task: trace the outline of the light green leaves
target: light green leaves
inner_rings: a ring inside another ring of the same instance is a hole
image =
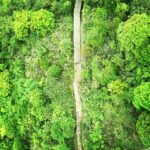
[[[87,44],[88,45],[95,48],[95,47],[97,48],[101,47],[104,43],[108,25],[106,20],[107,16],[107,12],[106,9],[102,8],[98,8],[94,10],[93,9],[92,13],[91,12],[90,10],[89,13],[92,14],[88,19],[87,17],[88,21],[90,19],[90,21],[91,22],[84,26],[87,28],[86,30],[87,34],[86,40]]]
[[[48,10],[41,9],[41,10],[33,12],[31,15],[30,28],[31,32],[32,32],[38,35],[39,36],[44,36],[47,32],[51,31],[52,28],[54,28],[54,15],[50,12],[46,11]]]
[[[30,24],[29,22],[30,18],[30,12],[28,11],[23,11],[21,12],[14,12],[14,16],[15,22],[14,20],[13,25],[12,27],[14,31],[17,38],[20,39],[28,36],[29,32]]]
[[[8,96],[10,88],[9,79],[9,73],[7,70],[0,73],[0,98],[1,96],[4,97]]]
[[[62,107],[63,106],[61,106],[57,104],[57,106],[54,104],[53,103],[54,110],[52,114],[52,121],[51,134],[52,138],[56,140],[60,143],[64,143],[65,138],[69,138],[68,139],[73,137],[74,133],[72,129],[74,128],[75,124],[74,119],[68,114],[67,113],[69,112],[64,111]]]
[[[54,15],[50,12],[46,10],[42,9],[41,10],[35,11],[28,11],[24,10],[22,11],[18,11],[14,12],[14,21],[12,25],[13,30],[17,39],[22,39],[29,36],[31,34],[33,34],[39,36],[43,36],[47,33],[51,31],[51,30],[54,26]]]
[[[149,147],[150,145],[150,113],[148,112],[143,112],[140,116],[137,122],[136,127],[138,134],[141,140],[144,145],[144,146]]]
[[[113,94],[122,95],[124,88],[128,87],[127,86],[127,84],[122,82],[119,80],[114,80],[116,81],[112,81],[108,86],[108,90]]]
[[[134,89],[134,99],[133,103],[134,105],[137,109],[144,108],[150,111],[150,82],[147,82],[143,83]]]
[[[133,16],[128,20],[124,23],[121,23],[118,29],[118,39],[120,43],[120,47],[122,51],[125,50],[126,55],[126,59],[132,61],[132,59],[136,59],[139,63],[144,64],[150,64],[150,48],[149,44],[150,28],[150,17],[145,14],[136,14]]]

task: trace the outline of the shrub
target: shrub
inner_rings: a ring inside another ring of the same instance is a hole
[[[9,73],[7,70],[0,73],[0,97],[3,96],[1,97],[6,97],[9,93],[10,88],[9,79]]]
[[[119,80],[114,80],[116,81],[112,81],[109,85],[108,83],[108,91],[109,91],[113,94],[119,95],[123,95],[124,89],[127,88],[127,84],[122,82]]]
[[[34,33],[38,35],[39,36],[44,36],[46,33],[51,31],[51,30],[54,26],[54,15],[50,12],[46,11],[48,10],[41,9],[41,10],[33,12],[33,14],[31,14],[30,27],[31,33]]]
[[[67,14],[71,12],[72,12],[72,7],[73,9],[72,4],[73,3],[69,0],[61,0],[57,1],[59,0],[54,0],[51,4],[51,8],[53,11],[54,12],[58,15]]]
[[[117,3],[117,6],[115,11],[120,18],[122,18],[126,15],[125,14],[128,10],[128,5],[125,3]]]
[[[60,67],[56,65],[52,65],[49,69],[50,74],[54,77],[58,77],[59,76],[61,72],[61,68]]]
[[[29,34],[30,22],[29,24],[30,17],[30,13],[29,11],[25,11],[19,12],[21,11],[16,11],[15,13],[14,11],[13,17],[14,15],[14,19],[13,26],[12,27],[15,33],[16,38],[21,39],[28,36]]]
[[[95,10],[93,10],[91,17],[92,18],[88,18],[88,20],[90,19],[90,25],[88,21],[87,25],[85,25],[87,29],[85,30],[88,30],[86,37],[86,41],[87,45],[89,45],[93,47],[100,47],[104,44],[105,38],[107,31],[107,24],[106,20],[107,16],[107,12],[106,9],[102,8],[98,8]],[[90,11],[89,13],[91,13]]]
[[[150,21],[150,17],[145,14],[136,14],[124,23],[122,23],[119,25],[118,32],[118,39],[120,43],[121,49],[121,50],[125,50],[126,58],[128,60],[132,61],[132,59],[136,59],[139,63],[144,64],[150,64],[150,55],[149,51],[150,47],[149,42],[150,30],[149,25]]]
[[[141,107],[146,109],[150,111],[150,82],[147,82],[143,83],[134,89],[134,99],[133,103],[136,108],[138,109],[142,108]]]
[[[3,58],[0,59],[4,59],[6,57],[5,54],[6,56],[6,51],[7,51],[9,50],[8,45],[10,44],[11,30],[12,17],[9,16],[8,18],[8,16],[4,17],[0,16],[0,40],[1,50],[3,53]],[[8,57],[8,54],[7,55]]]
[[[0,14],[8,14],[11,8],[11,0],[1,0],[0,3]]]
[[[60,143],[64,143],[65,138],[67,139],[72,138],[74,134],[74,130],[73,130],[75,123],[74,125],[74,120],[70,114],[64,110],[63,109],[61,105],[57,103],[58,104],[54,103],[52,104],[53,108],[53,111],[51,121],[52,119],[52,126],[50,130],[51,130],[51,134],[52,138]]]
[[[127,11],[128,9],[128,8],[127,4],[123,3],[117,3],[116,12],[117,13],[123,12],[122,13]]]
[[[34,8],[37,9],[45,8],[46,6],[46,8],[50,7],[50,4],[53,3],[48,0],[40,1],[42,0],[37,0],[35,1],[34,2]],[[53,0],[53,1],[54,1],[55,0]]]
[[[141,140],[144,146],[149,147],[150,145],[150,113],[148,112],[143,112],[140,116],[138,120],[136,125],[136,129]]]
[[[148,0],[141,0],[143,1],[136,0],[132,0],[130,6],[131,12],[130,10],[131,14],[140,14],[144,12],[144,13],[149,14],[150,14],[150,10],[149,12],[150,8],[150,1]]]

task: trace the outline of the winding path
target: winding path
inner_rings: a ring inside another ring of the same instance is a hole
[[[81,35],[80,31],[81,19],[81,10],[82,0],[76,0],[75,4],[74,13],[74,80],[73,84],[74,90],[75,101],[76,109],[76,138],[77,150],[82,150],[81,137],[81,130],[82,112],[82,103],[80,97],[79,86],[81,78]]]

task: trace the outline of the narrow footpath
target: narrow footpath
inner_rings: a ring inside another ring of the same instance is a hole
[[[81,23],[81,10],[82,0],[76,0],[75,4],[74,13],[74,80],[73,84],[74,90],[76,113],[76,138],[77,150],[82,150],[81,137],[81,130],[82,112],[82,103],[80,97],[80,93],[79,88],[81,77],[81,33],[80,29]]]

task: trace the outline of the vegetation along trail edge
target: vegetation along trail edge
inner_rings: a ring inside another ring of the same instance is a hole
[[[81,137],[81,129],[82,111],[82,103],[80,97],[79,86],[81,78],[81,35],[80,31],[81,21],[81,10],[82,0],[76,0],[75,4],[74,13],[74,80],[73,84],[74,90],[75,101],[76,115],[76,138],[77,150],[82,150]]]

